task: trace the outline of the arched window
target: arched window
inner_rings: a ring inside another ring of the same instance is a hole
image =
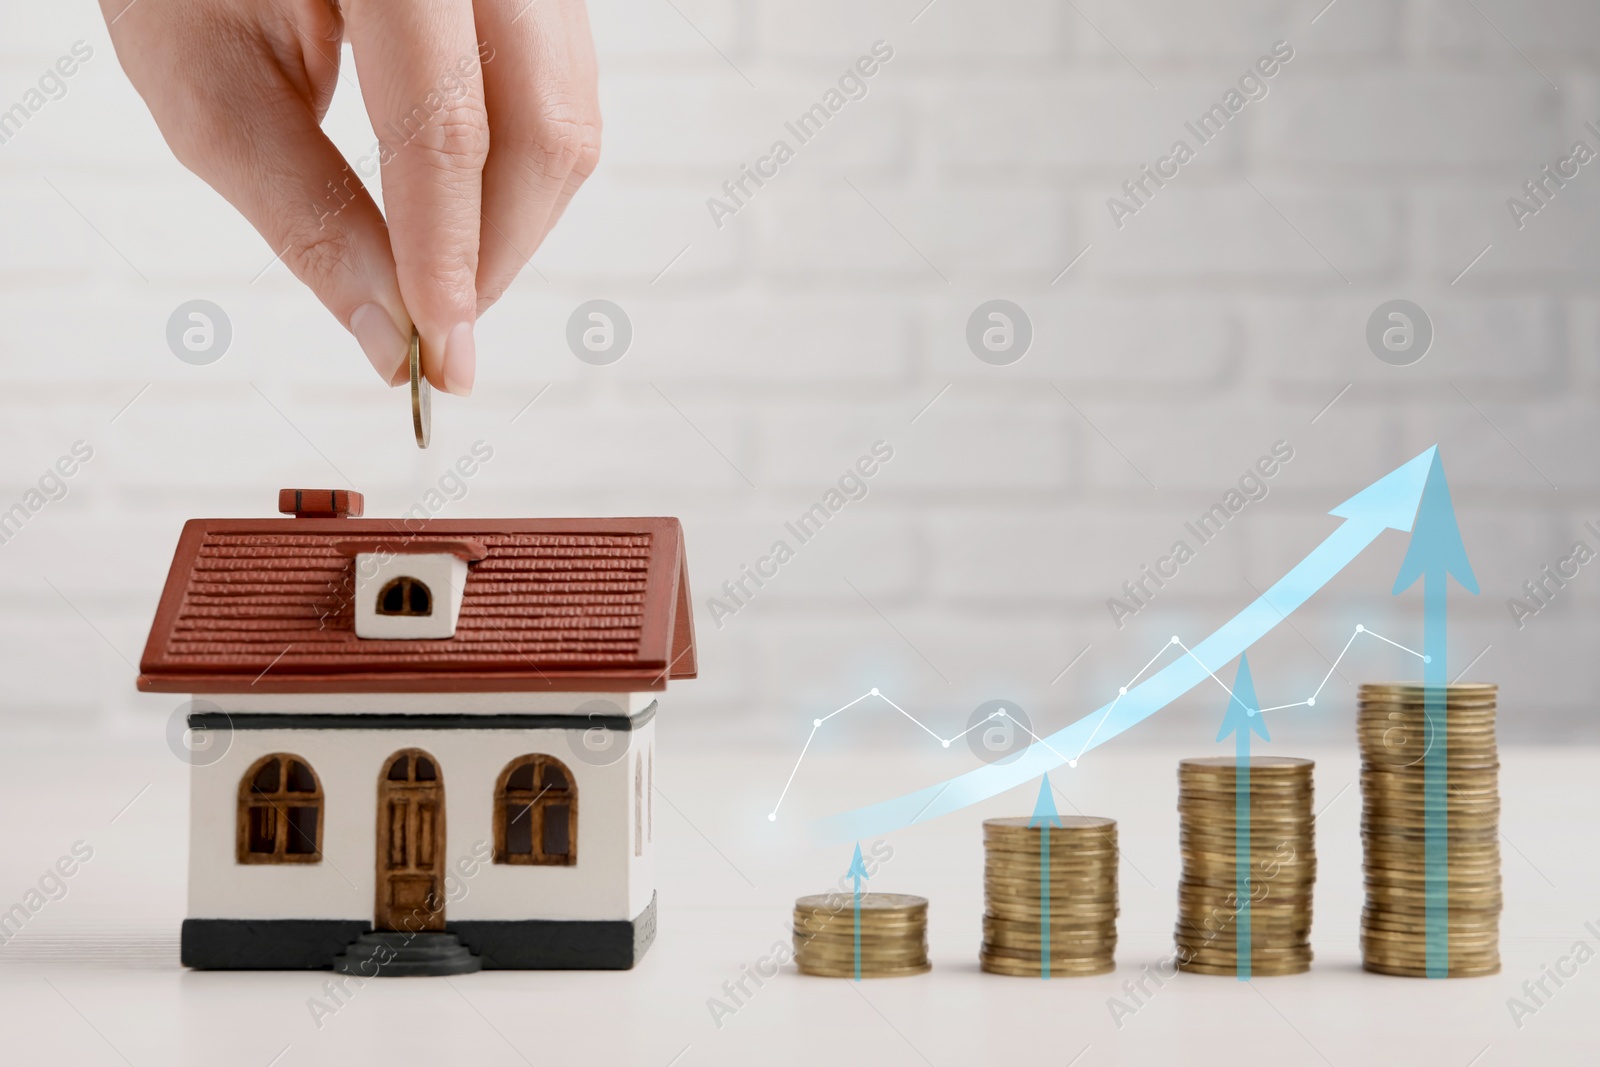
[[[318,779],[308,763],[298,756],[278,752],[255,761],[241,780],[238,795],[236,861],[243,864],[315,863],[321,860],[323,794]]]
[[[497,783],[494,813],[495,863],[538,865],[575,865],[577,858],[578,799],[575,781],[567,767],[553,756],[529,753],[514,760],[502,772]]]
[[[432,614],[432,595],[426,584],[414,578],[403,576],[394,579],[384,585],[378,594],[376,613],[380,615],[401,616],[428,616]]]

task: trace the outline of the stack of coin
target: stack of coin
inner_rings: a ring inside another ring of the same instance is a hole
[[[997,818],[984,821],[985,867],[985,909],[980,965],[987,972],[1016,976],[1043,977],[1047,963],[1049,975],[1091,975],[1113,971],[1116,942],[1118,847],[1116,822],[1106,817],[1055,816],[1059,826],[1030,826],[1030,818]]]
[[[929,970],[926,935],[928,899],[905,894],[861,893],[860,904],[859,972],[861,977],[887,977],[920,974]],[[855,895],[843,892],[800,897],[794,907],[793,928],[796,965],[803,974],[850,978],[857,975],[857,937]]]
[[[1394,975],[1427,977],[1427,870],[1425,781],[1428,759],[1444,755],[1447,973],[1451,977],[1487,975],[1499,972],[1498,923],[1502,903],[1499,846],[1498,758],[1494,732],[1497,688],[1494,684],[1452,684],[1444,687],[1443,743],[1426,706],[1424,686],[1414,684],[1368,684],[1360,688],[1358,728],[1361,749],[1366,900],[1362,921],[1363,962],[1367,970]]]
[[[1316,864],[1314,845],[1313,760],[1259,755],[1248,759],[1248,840],[1246,900],[1239,896],[1238,802],[1239,762],[1235,757],[1184,758],[1179,765],[1182,870],[1176,938],[1178,965],[1183,971],[1231,976],[1240,973],[1240,927],[1249,917],[1249,972],[1254,975],[1284,975],[1308,971],[1313,954],[1309,943]]]

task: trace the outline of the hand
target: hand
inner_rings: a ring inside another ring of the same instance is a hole
[[[356,339],[379,374],[392,385],[404,381],[413,321],[421,337],[425,375],[436,387],[461,395],[470,393],[475,373],[474,322],[504,292],[598,162],[600,126],[594,52],[583,0],[343,0],[285,0],[100,0],[121,62],[178,159],[236,206]],[[341,43],[348,34],[377,145],[352,168],[319,128],[338,82]],[[381,170],[388,225],[362,184]]]

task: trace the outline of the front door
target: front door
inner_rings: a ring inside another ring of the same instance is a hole
[[[443,785],[436,760],[420,749],[405,749],[393,754],[385,764],[378,785],[376,929],[406,931],[443,930],[445,925],[444,898],[445,811]]]

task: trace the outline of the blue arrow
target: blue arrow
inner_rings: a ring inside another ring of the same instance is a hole
[[[859,843],[857,841],[847,877],[854,878],[854,947],[855,981],[861,981],[861,880],[871,878],[865,867]]]
[[[1446,597],[1449,576],[1474,595],[1480,592],[1462,541],[1442,464],[1435,452],[1431,461],[1409,546],[1392,591],[1397,595],[1422,578],[1424,585],[1424,714],[1432,729],[1424,764],[1425,893],[1426,971],[1431,979],[1448,976],[1448,789],[1446,632],[1447,624]]]
[[[1031,827],[1041,827],[1040,842],[1040,861],[1041,963],[1041,978],[1046,980],[1050,979],[1050,961],[1049,832],[1052,825],[1059,828],[1062,824],[1053,801],[1047,774],[1042,777],[1034,813],[1027,824]]]
[[[1236,745],[1236,906],[1236,931],[1237,977],[1246,982],[1251,974],[1252,928],[1249,877],[1251,859],[1250,842],[1250,735],[1253,730],[1267,741],[1271,740],[1259,707],[1246,654],[1241,655],[1231,696],[1216,740],[1220,742],[1233,733]]]
[[[1431,447],[1329,512],[1345,520],[1330,535],[1261,596],[1198,645],[1110,703],[1025,749],[1013,761],[986,765],[939,785],[822,820],[816,829],[823,840],[846,840],[883,834],[981,802],[1069,762],[1141,722],[1206,679],[1213,668],[1239,656],[1348,565],[1387,529],[1410,531],[1436,449]]]

